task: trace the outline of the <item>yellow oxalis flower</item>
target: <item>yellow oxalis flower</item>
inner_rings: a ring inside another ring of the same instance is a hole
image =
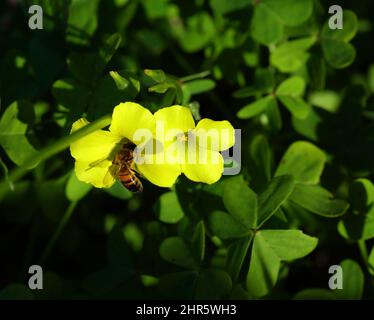
[[[99,188],[109,188],[114,184],[116,177],[113,172],[115,171],[115,167],[112,163],[115,155],[122,144],[131,141],[136,145],[146,143],[143,139],[137,137],[136,133],[138,129],[147,129],[153,134],[155,131],[155,118],[149,110],[136,103],[130,102],[122,103],[115,107],[113,111],[111,124],[108,131],[100,130],[94,132],[82,138],[71,144],[70,148],[72,156],[75,158],[75,172],[78,179]],[[169,187],[173,185],[180,173],[179,165],[162,163],[145,163],[143,164],[136,164],[136,169],[147,179],[154,184],[163,187]],[[71,131],[73,132],[89,123],[86,119],[82,118],[74,123]]]
[[[226,150],[234,145],[235,141],[234,129],[228,121],[215,121],[208,119],[201,119],[196,126],[190,109],[176,105],[158,110],[155,114],[156,126],[156,135],[159,139],[160,134],[157,131],[160,124],[164,133],[162,141],[165,147],[166,160],[170,163],[179,163],[181,171],[192,181],[210,184],[214,183],[220,179],[222,175],[224,167],[224,161],[220,151]]]

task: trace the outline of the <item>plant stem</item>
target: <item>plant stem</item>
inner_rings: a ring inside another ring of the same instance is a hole
[[[366,266],[368,266],[368,253],[365,241],[365,240],[360,239],[362,240],[358,240],[358,246],[363,260]]]
[[[40,260],[40,261],[39,265],[43,266],[47,259],[50,253],[54,247],[61,234],[70,218],[78,202],[79,201],[73,201],[75,202],[71,202],[64,214],[57,228],[52,236],[52,237],[44,251]]]
[[[0,200],[7,190],[8,191],[10,185],[23,177],[30,170],[36,167],[40,163],[69,147],[72,143],[93,132],[103,128],[109,125],[111,121],[111,115],[107,115],[103,117],[93,122],[92,122],[71,134],[64,137],[43,149],[35,155],[26,160],[23,165],[14,169],[9,172],[8,179],[3,179],[0,183]]]
[[[205,71],[204,71],[194,74],[180,78],[179,81],[184,82],[190,81],[192,80],[205,78],[207,76],[211,74],[212,73],[208,70],[207,70]]]

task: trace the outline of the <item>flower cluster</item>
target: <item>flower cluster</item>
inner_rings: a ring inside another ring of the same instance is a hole
[[[215,121],[208,119],[201,119],[196,126],[191,112],[189,108],[177,105],[161,109],[153,114],[147,109],[136,103],[126,102],[118,105],[114,108],[109,131],[99,130],[88,135],[71,144],[70,149],[72,155],[75,159],[75,172],[79,180],[89,183],[98,188],[107,188],[112,186],[116,179],[116,165],[113,161],[119,149],[125,144],[130,142],[135,145],[133,168],[152,183],[162,187],[171,187],[182,173],[192,181],[211,184],[219,180],[222,174],[224,166],[224,161],[220,152],[234,146],[234,129],[228,121]],[[82,118],[73,123],[72,133],[89,123],[86,119]]]

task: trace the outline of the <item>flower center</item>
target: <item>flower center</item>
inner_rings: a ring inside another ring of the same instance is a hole
[[[188,136],[187,133],[181,133],[177,135],[177,141],[179,141],[184,142],[188,140]]]

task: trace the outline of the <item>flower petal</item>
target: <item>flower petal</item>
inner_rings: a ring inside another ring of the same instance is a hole
[[[194,120],[190,109],[179,105],[174,105],[174,106],[163,108],[159,110],[154,114],[156,122],[157,131],[156,134],[160,134],[160,127],[163,127],[165,136],[170,136],[171,135],[175,137],[178,134],[173,134],[173,132],[180,133],[185,133],[190,130],[195,128]],[[166,140],[162,137],[156,136],[161,141]]]
[[[91,184],[97,188],[107,188],[111,187],[114,183],[116,178],[115,174],[113,172],[114,167],[111,161],[107,160],[103,160],[98,166],[91,166],[91,163],[86,161],[75,161],[75,172],[78,179],[83,182]]]
[[[112,116],[112,121],[109,129],[112,133],[117,135],[123,138],[124,137],[130,140],[136,144],[140,143],[145,141],[140,136],[142,135],[140,129],[153,135],[155,128],[155,122],[154,117],[150,111],[139,104],[131,102],[124,102],[126,103],[121,103],[114,108]]]
[[[153,184],[162,187],[169,187],[173,186],[176,180],[181,173],[181,168],[179,164],[155,163],[144,163],[142,164],[136,164],[136,167],[143,176]]]
[[[210,119],[205,118],[205,119],[200,120],[193,132],[198,138],[199,143],[200,147],[212,150],[219,151],[228,149],[234,145],[235,141],[235,132],[233,126],[227,121],[214,121]]]
[[[182,171],[186,176],[189,179],[196,182],[201,182],[205,183],[210,184],[217,182],[221,177],[223,172],[224,166],[224,161],[222,156],[219,152],[202,148],[198,148],[196,153],[194,148],[189,147],[188,152],[186,156],[186,161],[182,165]]]
[[[98,130],[72,143],[70,146],[71,155],[78,161],[91,162],[91,163],[99,160],[110,159],[112,156],[113,151],[114,151],[121,139],[115,135],[108,131]],[[71,133],[90,123],[85,119],[82,118],[73,123]]]

